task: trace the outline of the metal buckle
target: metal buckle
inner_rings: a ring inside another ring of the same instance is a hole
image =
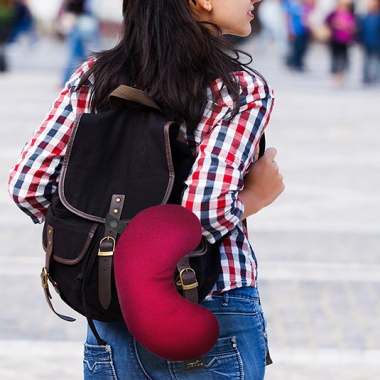
[[[100,241],[99,245],[98,256],[104,257],[113,256],[115,248],[116,243],[114,238],[107,236]],[[114,246],[112,247],[112,251],[101,251],[101,247],[102,243],[106,240],[112,240],[112,244]]]
[[[46,267],[44,267],[42,268],[43,276],[41,276],[41,284],[44,289],[48,289],[48,281],[49,277]]]
[[[185,268],[181,270],[178,277],[179,277],[179,279],[176,283],[176,285],[181,287],[183,291],[191,290],[198,287],[199,284],[198,283],[196,279],[196,275],[195,271],[191,268]],[[195,278],[195,282],[191,284],[185,284],[182,277],[184,273],[189,273],[187,272],[191,272],[193,273]]]

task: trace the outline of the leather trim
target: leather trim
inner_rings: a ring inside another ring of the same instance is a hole
[[[150,96],[146,91],[140,90],[136,88],[124,85],[121,85],[111,93],[109,97],[109,101],[111,108],[116,108],[124,106],[124,100],[136,102],[157,110],[157,111],[161,112],[159,107]]]
[[[54,229],[49,224],[47,227],[47,243],[45,265],[42,269],[40,277],[41,279],[41,284],[43,288],[44,292],[45,298],[50,308],[57,316],[66,321],[72,322],[76,320],[74,318],[57,313],[54,308],[51,301],[52,298],[49,287],[49,281],[51,283],[58,294],[60,294],[59,288],[54,280],[50,277],[49,270],[50,266],[50,262],[52,255],[53,250],[54,234]]]
[[[47,244],[45,262],[45,267],[47,271],[48,273],[50,269],[50,262],[52,255],[53,250],[54,234],[54,229],[52,226],[48,225],[47,228]]]
[[[67,200],[65,196],[64,189],[64,185],[71,154],[73,144],[75,140],[76,133],[78,129],[83,114],[81,114],[76,117],[66,150],[63,163],[60,177],[58,185],[58,191],[59,197],[63,205],[70,211],[76,215],[89,220],[99,223],[104,224],[106,219],[85,213],[73,207]]]
[[[207,251],[207,243],[206,238],[202,236],[201,242],[200,243],[197,248],[188,254],[189,257],[198,257],[204,255]]]
[[[76,117],[71,135],[68,144],[62,167],[60,178],[58,185],[58,191],[59,197],[63,205],[70,211],[76,215],[85,219],[101,224],[105,224],[106,218],[99,217],[94,215],[88,214],[72,206],[65,197],[64,187],[67,170],[68,165],[69,165],[72,148],[81,118],[83,114]],[[168,185],[164,196],[160,204],[166,204],[170,197],[174,185],[175,175],[174,167],[171,154],[170,133],[169,135],[170,127],[176,122],[170,121],[164,125],[164,134],[166,155],[169,174]]]
[[[115,247],[117,232],[109,226],[106,225],[104,237],[100,243],[98,254],[98,286],[99,300],[103,308],[107,310],[111,304],[112,296],[112,289],[111,285],[112,281],[113,255]],[[120,194],[114,194],[111,199],[109,213],[115,217],[113,218],[119,219],[121,215],[125,200],[125,196]]]
[[[60,257],[53,254],[52,257],[55,261],[66,265],[74,265],[78,263],[83,259],[87,252],[90,244],[99,225],[98,223],[94,223],[89,232],[86,241],[80,254],[74,259],[65,259]]]
[[[165,146],[167,162],[169,173],[169,179],[167,189],[163,199],[160,204],[165,204],[167,203],[169,199],[174,185],[175,175],[174,165],[172,159],[171,148],[169,130],[170,132],[170,127],[175,123],[171,121],[167,123],[166,123],[164,127],[164,132]]]

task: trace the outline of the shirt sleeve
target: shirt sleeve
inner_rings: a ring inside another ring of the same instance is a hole
[[[186,182],[182,205],[195,213],[201,222],[204,236],[212,243],[218,240],[225,235],[239,223],[244,211],[244,206],[238,194],[244,185],[243,179],[248,170],[250,165],[254,162],[256,147],[269,121],[274,101],[273,92],[262,78],[243,72],[235,73],[240,84],[240,105],[238,114],[231,119],[231,110],[233,106],[233,101],[225,88],[219,81],[214,82],[215,90],[220,91],[221,95],[212,109],[201,121],[195,140],[199,143],[197,151],[197,156],[191,172]]]
[[[42,223],[53,194],[56,191],[64,155],[74,121],[77,115],[86,112],[90,112],[90,82],[85,84],[79,91],[75,91],[78,82],[90,66],[92,62],[86,62],[71,78],[54,102],[39,128],[35,131],[32,137],[23,148],[19,160],[11,170],[8,182],[8,190],[11,197],[18,207],[30,217],[34,223]]]

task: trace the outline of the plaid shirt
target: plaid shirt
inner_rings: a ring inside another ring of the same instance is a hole
[[[240,85],[240,106],[238,115],[231,119],[233,101],[227,90],[218,79],[211,83],[209,91],[209,100],[198,128],[194,135],[187,136],[188,142],[196,152],[196,161],[186,183],[187,187],[184,193],[182,205],[194,212],[201,222],[206,238],[212,243],[224,236],[220,249],[221,253],[222,272],[213,291],[223,291],[244,286],[254,286],[257,266],[255,256],[248,240],[247,231],[240,220],[245,210],[238,193],[243,187],[243,178],[256,158],[256,147],[269,120],[273,104],[273,92],[261,78],[243,71],[233,73]],[[15,203],[36,223],[42,223],[53,193],[56,191],[64,155],[74,121],[78,114],[90,112],[90,93],[92,82],[88,81],[79,91],[75,91],[76,86],[83,75],[94,62],[90,59],[72,77],[53,104],[50,110],[31,140],[26,144],[17,163],[11,171],[9,181],[9,191]],[[221,95],[214,103],[211,96],[211,89]]]

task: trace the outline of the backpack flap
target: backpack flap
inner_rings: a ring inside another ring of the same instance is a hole
[[[137,108],[127,107],[108,111],[96,114],[85,114],[78,116],[71,135],[63,165],[59,186],[59,196],[65,207],[77,215],[96,222],[104,224],[112,194],[123,194],[125,198],[125,204],[120,218],[129,220],[140,211],[148,207],[166,203],[170,195],[174,181],[174,170],[170,148],[170,127],[180,128],[154,111],[140,112]]]

